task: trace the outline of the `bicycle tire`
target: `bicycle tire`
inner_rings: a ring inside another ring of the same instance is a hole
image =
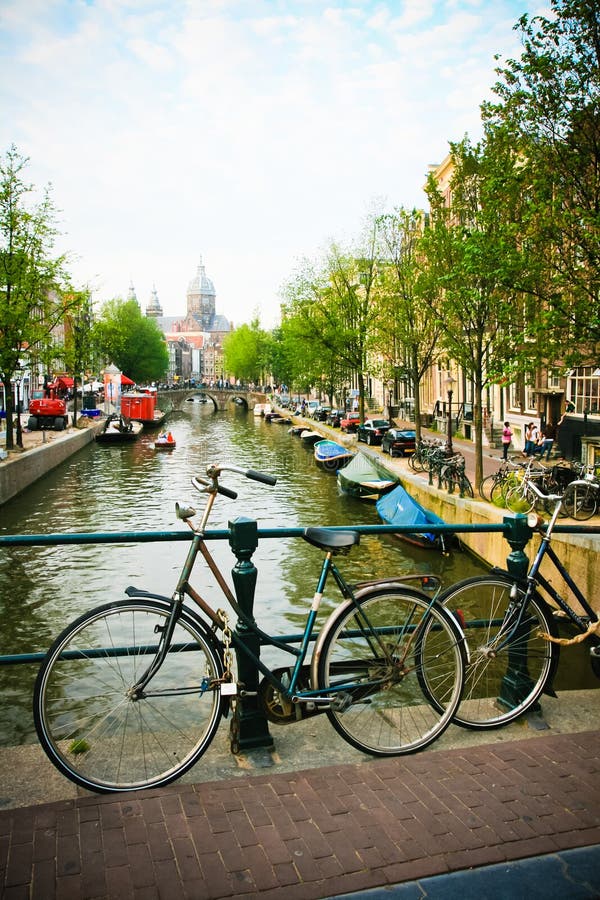
[[[536,504],[537,497],[527,484],[522,484],[513,488],[506,493],[505,498],[506,508],[515,513],[520,513],[525,514],[533,510]]]
[[[584,521],[590,518],[595,514],[597,501],[596,496],[596,491],[590,484],[582,485],[568,486],[563,498],[563,506],[568,516],[578,521]]]
[[[489,502],[492,502],[492,491],[499,482],[500,480],[497,474],[495,473],[487,476],[482,480],[478,488],[478,491],[481,498]]]
[[[461,698],[465,661],[464,641],[454,619],[436,602],[417,592],[392,586],[386,589],[372,591],[359,598],[356,607],[351,600],[343,603],[332,615],[324,627],[319,643],[317,681],[320,689],[338,688],[352,679],[347,691],[333,693],[335,699],[327,713],[334,728],[348,743],[360,750],[376,756],[402,755],[418,751],[432,743],[450,724]],[[428,667],[428,682],[435,685],[435,706],[423,693],[420,674],[415,663],[415,649],[418,633],[429,620],[432,624],[419,661],[421,666]]]
[[[164,627],[170,608],[167,602],[134,598],[100,606],[74,620],[55,640],[39,670],[34,690],[34,719],[40,743],[50,760],[67,778],[86,789],[102,793],[136,790],[170,783],[192,766],[207,749],[218,727],[223,707],[219,691],[202,684],[203,678],[210,680],[222,676],[223,667],[216,643],[202,621],[188,611],[183,611],[176,625],[171,646],[164,661],[138,701],[128,696],[128,691],[153,660],[147,649],[158,644],[157,629]]]
[[[537,594],[530,600],[519,634],[511,644],[498,649],[498,645],[510,626],[508,619],[513,608],[511,596],[515,583],[509,576],[501,574],[469,578],[452,586],[440,596],[439,602],[457,614],[463,622],[468,649],[468,656],[462,700],[454,719],[455,723],[465,728],[485,730],[505,725],[519,717],[534,705],[547,684],[551,684],[558,663],[559,647],[539,636],[541,630],[556,637],[557,630],[549,609]],[[524,593],[523,588],[517,587],[521,599]]]
[[[422,460],[420,451],[417,451],[409,457],[408,464],[411,469],[416,472],[420,472],[424,471],[424,465]]]

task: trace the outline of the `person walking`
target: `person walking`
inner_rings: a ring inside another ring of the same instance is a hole
[[[502,443],[503,455],[502,457],[504,461],[508,461],[508,452],[512,439],[513,434],[512,430],[508,421],[505,420],[502,433]]]
[[[534,444],[532,438],[532,432],[534,425],[532,421],[525,426],[525,435],[523,452],[523,456],[527,458],[532,454]]]

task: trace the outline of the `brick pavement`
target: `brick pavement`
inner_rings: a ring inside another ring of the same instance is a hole
[[[77,799],[0,812],[0,869],[5,900],[16,898],[144,898],[209,898],[252,897],[309,900],[413,881],[430,876],[600,844],[600,732],[594,731],[450,750],[430,751],[408,757],[198,784],[177,784],[158,790],[122,795],[82,796]]]

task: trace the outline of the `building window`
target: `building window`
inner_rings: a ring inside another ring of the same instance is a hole
[[[586,413],[598,415],[600,411],[600,368],[592,366],[583,366],[573,369],[567,380],[567,397],[575,406],[574,412],[578,414]]]

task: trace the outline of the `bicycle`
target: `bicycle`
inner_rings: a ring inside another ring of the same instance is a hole
[[[454,719],[456,724],[473,729],[488,729],[508,724],[531,708],[543,692],[553,694],[552,684],[559,660],[559,644],[566,641],[559,637],[553,609],[539,592],[541,587],[579,632],[569,643],[591,637],[590,661],[595,675],[600,678],[600,622],[598,616],[551,547],[552,534],[561,509],[562,494],[553,494],[544,498],[553,504],[553,512],[547,525],[534,513],[529,513],[528,522],[535,532],[541,534],[540,544],[524,581],[520,581],[504,570],[495,569],[487,576],[469,578],[451,587],[440,596],[440,604],[456,610],[465,631],[469,657],[462,700]],[[544,559],[549,559],[572,592],[583,610],[580,616],[539,570]]]
[[[79,617],[56,638],[39,670],[34,691],[34,717],[40,743],[53,764],[74,783],[97,792],[124,791],[169,784],[197,762],[213,740],[222,717],[231,714],[234,727],[239,713],[238,701],[252,696],[270,722],[288,724],[324,711],[339,734],[354,747],[376,756],[400,755],[420,750],[436,739],[450,723],[460,701],[466,659],[463,634],[453,615],[438,603],[439,579],[415,575],[350,586],[332,558],[360,544],[358,531],[315,527],[304,529],[303,538],[325,554],[298,648],[283,638],[266,634],[239,604],[205,542],[206,527],[217,495],[235,499],[238,493],[218,483],[223,472],[232,472],[272,486],[276,478],[240,467],[213,465],[191,482],[207,498],[202,512],[176,504],[177,516],[191,528],[193,537],[172,597],[127,587],[127,599],[105,604]],[[241,624],[240,632],[231,629],[226,611],[216,610],[191,586],[190,577],[199,553]],[[232,648],[252,663],[263,677],[254,690],[235,679]],[[257,639],[252,646],[267,645],[293,657],[292,665],[271,669],[262,662],[243,633]],[[330,576],[343,598],[319,629],[315,626],[320,603]],[[406,582],[419,579],[434,586],[433,597]],[[307,665],[308,647],[314,639],[314,649]]]
[[[497,471],[483,478],[478,488],[481,498],[489,502],[493,502],[493,496],[498,496],[503,493],[504,487],[511,477],[523,467],[521,462],[515,463],[512,460],[502,461]]]
[[[579,466],[579,478],[572,481],[565,489],[563,503],[566,514],[579,521],[584,521],[595,515],[599,500],[600,482],[595,474],[594,466]]]
[[[455,455],[446,460],[441,467],[439,478],[442,486],[450,493],[454,493],[456,488],[460,497],[466,496],[470,498],[474,496],[472,485],[465,471],[465,458],[461,455]]]

